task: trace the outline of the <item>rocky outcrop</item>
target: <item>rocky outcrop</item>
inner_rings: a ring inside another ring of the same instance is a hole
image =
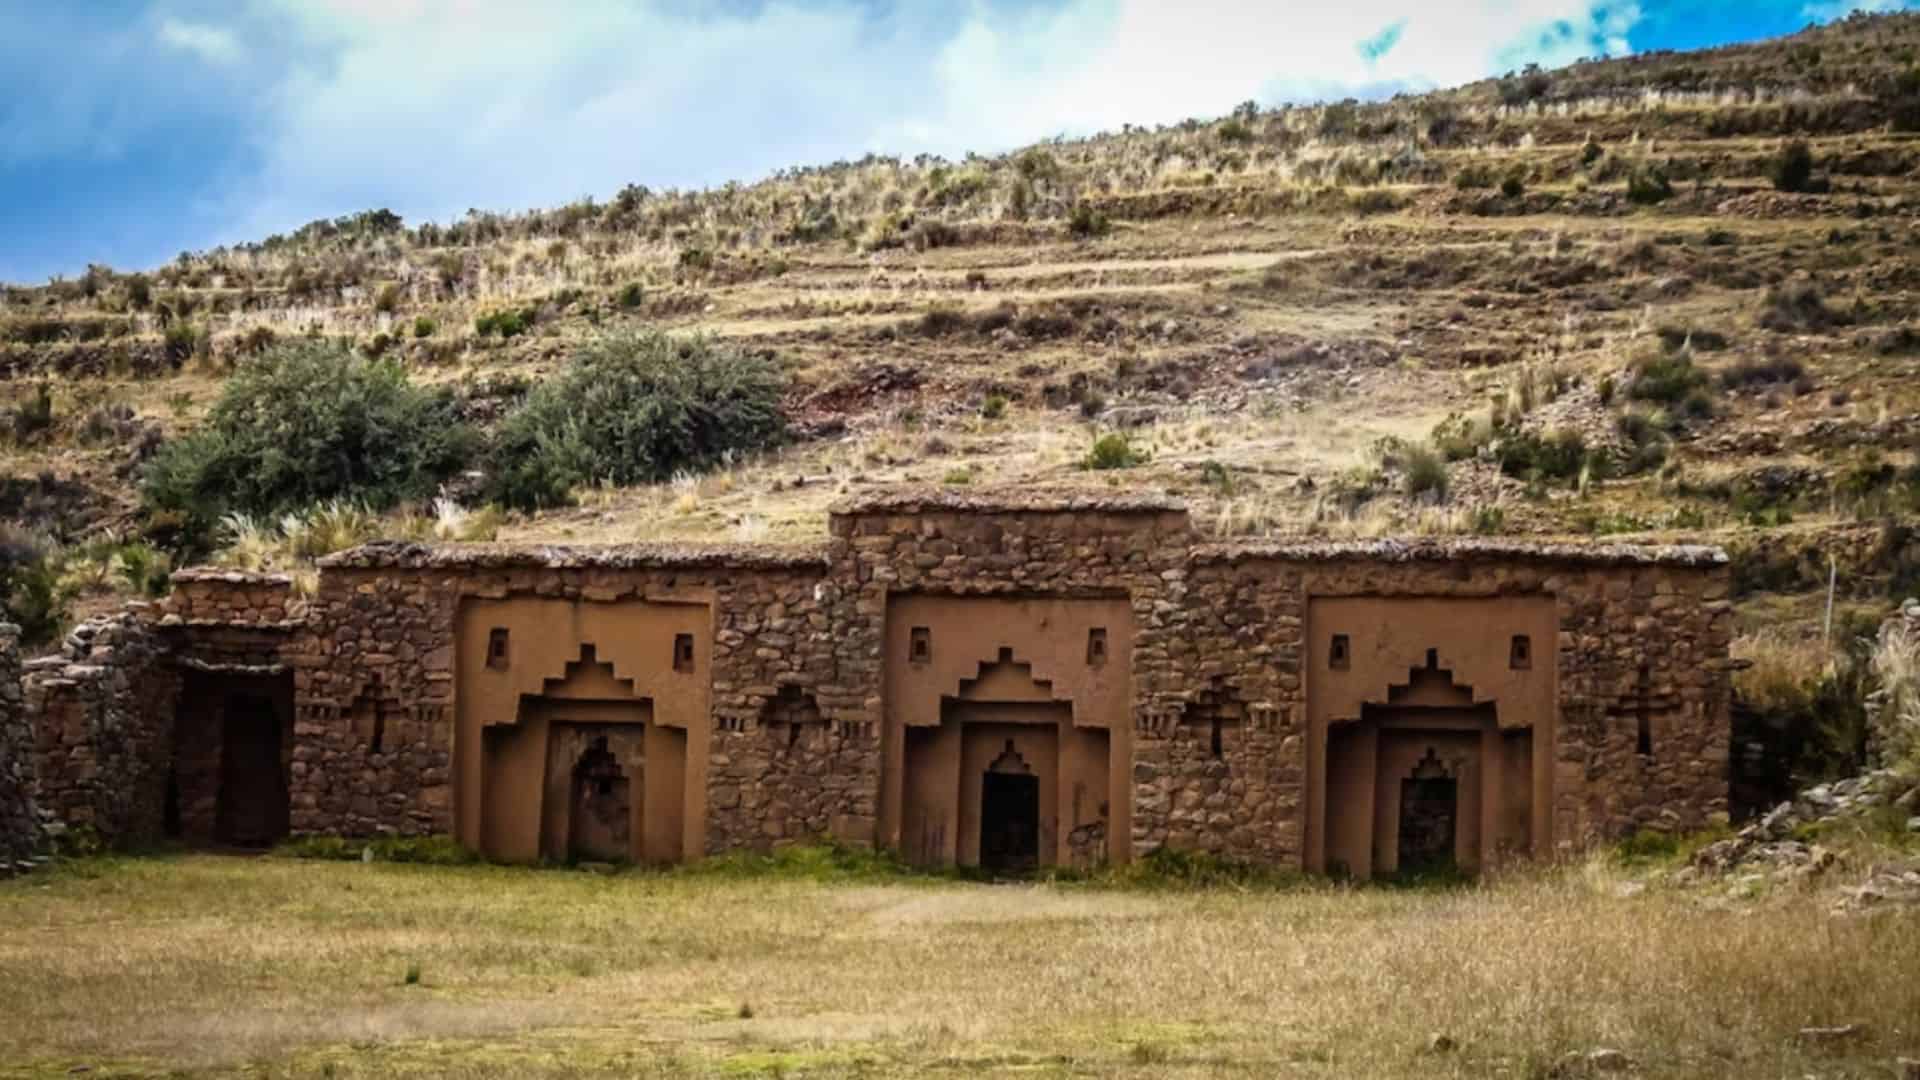
[[[1701,849],[1681,877],[1683,882],[1729,877],[1739,891],[1761,884],[1803,881],[1826,873],[1838,864],[1836,853],[1816,840],[1824,831],[1851,823],[1884,828],[1888,820],[1910,832],[1920,833],[1920,778],[1886,769],[1810,788],[1792,800],[1780,804],[1732,837]],[[1845,910],[1889,903],[1920,904],[1920,859],[1897,860],[1870,867],[1864,880],[1842,889],[1838,906]]]

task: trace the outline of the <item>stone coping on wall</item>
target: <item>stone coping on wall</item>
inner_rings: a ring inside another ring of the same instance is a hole
[[[512,569],[516,568],[640,570],[657,569],[782,569],[824,570],[829,563],[823,547],[739,544],[653,543],[585,545],[516,543],[469,543],[432,545],[412,542],[374,542],[322,558],[317,564],[323,569]]]
[[[175,584],[209,584],[275,588],[292,588],[293,576],[283,573],[239,570],[214,566],[190,566],[174,572],[169,579]]]
[[[1723,548],[1703,545],[1649,545],[1614,543],[1536,542],[1508,540],[1422,538],[1343,541],[1259,541],[1207,544],[1193,548],[1191,559],[1197,563],[1224,563],[1262,560],[1304,562],[1367,561],[1383,563],[1440,562],[1528,562],[1588,566],[1656,566],[1707,568],[1727,565],[1729,559]]]
[[[1159,514],[1187,512],[1185,500],[1161,493],[1099,488],[1053,486],[965,488],[947,486],[903,485],[845,497],[830,505],[827,512],[836,516],[937,512],[986,514],[1021,513]]]

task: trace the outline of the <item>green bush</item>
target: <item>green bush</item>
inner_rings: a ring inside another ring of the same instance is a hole
[[[1785,192],[1801,193],[1822,190],[1827,186],[1823,183],[1817,183],[1813,175],[1813,159],[1809,146],[1804,140],[1796,139],[1785,144],[1770,164],[1769,177],[1776,189]]]
[[[1444,500],[1448,489],[1448,477],[1445,457],[1426,444],[1409,444],[1400,451],[1400,459],[1404,488],[1407,495],[1417,497],[1430,494]]]
[[[984,419],[993,420],[1003,417],[1006,411],[1008,403],[1005,396],[998,394],[990,394],[983,400],[981,408],[981,415]]]
[[[441,483],[469,463],[478,445],[474,431],[458,417],[450,394],[414,386],[397,363],[362,358],[337,345],[311,341],[275,347],[233,376],[201,428],[164,446],[148,464],[140,482],[148,511],[165,513],[181,530],[184,547],[199,547],[226,513],[270,515],[331,499],[349,499],[382,510],[401,501],[431,497]]]
[[[1502,471],[1507,475],[1530,481],[1569,481],[1577,479],[1589,461],[1589,453],[1583,437],[1573,429],[1561,429],[1545,437],[1529,432],[1515,432],[1504,437],[1499,444],[1498,455]]]
[[[51,545],[44,540],[0,523],[0,619],[19,626],[24,645],[35,646],[54,640],[64,631],[68,618],[69,594],[59,586],[60,571]]]
[[[1685,350],[1663,353],[1638,361],[1634,366],[1634,379],[1629,392],[1635,400],[1655,401],[1669,404],[1683,401],[1706,384],[1708,375],[1693,364],[1691,357]]]
[[[645,295],[644,287],[638,282],[631,282],[621,288],[617,296],[617,302],[622,308],[631,310],[640,307],[644,301]]]
[[[654,330],[608,336],[582,347],[559,376],[537,387],[501,425],[489,459],[489,498],[505,505],[528,508],[566,504],[575,486],[598,481],[627,485],[665,481],[679,470],[706,470],[731,455],[774,446],[786,436],[781,403],[786,381],[775,359],[703,338],[673,338]]]
[[[1496,180],[1491,168],[1483,164],[1470,164],[1459,171],[1454,178],[1454,186],[1460,190],[1486,189],[1495,186]]]
[[[537,315],[535,309],[527,308],[494,312],[476,318],[475,325],[476,333],[482,336],[496,335],[504,340],[526,333],[533,325]]]
[[[1502,195],[1508,198],[1517,198],[1524,194],[1525,188],[1525,179],[1522,173],[1517,170],[1507,174],[1501,182],[1500,188]]]
[[[424,339],[433,336],[437,329],[437,325],[434,320],[425,316],[419,316],[414,321],[412,330],[413,336],[417,339]]]
[[[1068,224],[1070,233],[1075,237],[1088,238],[1095,238],[1107,235],[1111,229],[1111,224],[1105,214],[1096,209],[1088,202],[1082,201],[1075,204],[1070,214]]]
[[[1628,178],[1627,194],[1630,201],[1640,205],[1651,205],[1664,201],[1673,195],[1673,187],[1664,170],[1652,164],[1643,163],[1634,167]]]
[[[1111,432],[1096,439],[1083,462],[1083,467],[1092,470],[1110,470],[1130,468],[1145,463],[1149,458],[1148,454],[1133,447],[1125,435],[1117,432]]]

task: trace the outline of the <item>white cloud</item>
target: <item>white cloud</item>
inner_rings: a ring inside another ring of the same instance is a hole
[[[225,28],[190,22],[169,17],[161,19],[157,28],[158,39],[165,46],[190,53],[210,63],[225,65],[238,61],[242,55],[240,43],[233,32]]]
[[[269,98],[271,119],[254,150],[261,167],[230,192],[232,239],[253,237],[316,217],[385,204],[413,220],[456,216],[470,207],[510,209],[553,205],[582,194],[607,195],[629,181],[664,187],[712,183],[867,153],[992,152],[1042,138],[1222,114],[1242,100],[1279,101],[1380,94],[1468,81],[1536,61],[1549,65],[1623,50],[1639,11],[1630,0],[1349,0],[1339,5],[1251,3],[1240,0],[1079,0],[1021,13],[974,4],[943,17],[906,2],[885,16],[850,1],[803,6],[784,0],[728,15],[634,0],[571,0],[563,9],[535,0],[254,0],[255,10],[287,20],[307,44]],[[181,47],[240,48],[175,29]]]
[[[998,27],[978,20],[944,48],[937,68],[941,81],[932,116],[915,117],[916,127],[900,131],[936,146],[957,144],[1003,146],[1064,130],[1082,132],[1221,114],[1241,100],[1300,101],[1458,84],[1534,61],[1553,66],[1594,54],[1627,52],[1625,33],[1640,16],[1634,3],[1579,0],[1489,0],[1441,5],[1390,0],[1361,0],[1288,9],[1227,0],[1194,0],[1177,6],[1153,0],[1127,0],[1108,10],[1084,3],[1048,17]],[[1065,63],[1035,63],[1034,57],[1068,57]]]

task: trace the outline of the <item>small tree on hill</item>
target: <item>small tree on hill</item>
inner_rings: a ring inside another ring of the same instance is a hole
[[[560,376],[536,388],[498,430],[489,462],[489,495],[501,503],[526,509],[566,504],[574,487],[600,480],[622,485],[659,482],[680,471],[710,469],[728,455],[770,447],[785,438],[786,424],[779,404],[786,382],[778,364],[770,357],[701,338],[678,339],[654,331],[608,336],[581,349]]]
[[[232,378],[202,427],[162,447],[142,476],[143,498],[158,522],[177,530],[182,547],[202,546],[226,513],[276,514],[330,499],[349,499],[379,510],[404,500],[431,497],[442,482],[466,465],[479,445],[474,431],[458,417],[450,394],[415,386],[398,363],[363,358],[339,345],[308,341],[271,347]]]

